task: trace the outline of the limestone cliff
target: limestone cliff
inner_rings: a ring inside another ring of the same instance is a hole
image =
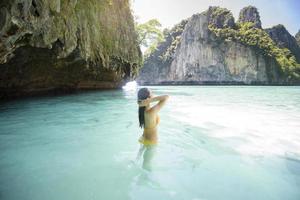
[[[300,47],[300,29],[297,34],[295,36],[296,39],[299,47]]]
[[[238,23],[252,22],[256,28],[262,28],[261,26],[261,22],[259,13],[256,7],[252,6],[249,6],[244,8],[240,11],[239,16]]]
[[[281,24],[265,30],[276,43],[280,48],[286,48],[290,50],[293,55],[295,55],[295,56],[297,60],[299,64],[300,62],[300,48],[297,43],[296,39],[288,32],[284,26]]]
[[[175,55],[175,51],[177,50],[178,46],[180,43],[182,33],[188,21],[189,20],[182,20],[179,24],[175,25],[170,31],[165,32],[164,38],[165,36],[165,38],[164,42],[160,43],[160,44],[156,51],[153,52],[149,57],[145,59],[145,63],[143,68],[139,71],[139,80],[147,81],[148,82],[152,82],[155,80],[156,83],[166,80],[166,74],[168,73],[169,67],[173,60]]]
[[[252,37],[244,37],[243,32],[249,25],[251,29],[248,33],[252,31],[256,34],[254,38],[260,38],[268,41],[267,45],[271,46],[275,44],[265,31],[259,28],[260,22],[257,18],[258,14],[254,11],[255,17],[248,16],[249,20],[256,19],[257,24],[252,21],[240,22],[237,26],[231,19],[232,14],[228,13],[228,10],[217,7],[210,7],[208,10],[200,14],[196,14],[189,18],[181,35],[177,36],[176,48],[170,52],[167,47],[170,42],[162,42],[157,48],[158,50],[148,57],[145,61],[144,66],[141,70],[137,80],[141,84],[291,84],[290,76],[287,75],[293,67],[284,70],[279,63],[282,55],[280,50],[276,46],[275,52],[279,52],[276,58],[272,55],[273,49],[269,51],[263,49],[257,41],[252,41]],[[289,62],[288,58],[284,57],[283,60]],[[220,24],[226,22],[227,25],[223,26]],[[212,20],[215,16],[220,16],[216,19]],[[292,62],[294,57],[290,56]],[[291,62],[293,64],[297,65],[297,63]]]
[[[113,88],[120,87],[126,80],[133,79],[136,75],[141,63],[141,53],[137,41],[137,37],[134,28],[134,24],[128,0],[72,0],[68,1],[60,0],[1,0],[0,6],[0,98],[24,95],[63,89],[64,90],[87,88]]]
[[[218,28],[224,28],[228,27],[233,28],[235,25],[234,18],[232,14],[228,9],[222,8],[215,6],[211,6],[207,11],[202,14],[205,14],[207,17],[208,23]]]

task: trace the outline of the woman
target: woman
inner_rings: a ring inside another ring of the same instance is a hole
[[[139,159],[143,153],[143,168],[150,171],[152,170],[152,160],[154,156],[156,149],[155,147],[157,143],[158,138],[157,137],[157,126],[160,120],[158,114],[157,114],[166,102],[169,97],[168,95],[158,96],[154,97],[152,91],[147,88],[141,88],[138,92],[139,115],[139,119],[140,127],[144,129],[143,134],[139,140],[141,146],[138,152],[136,160],[140,160]],[[159,102],[151,108],[150,103],[157,101]]]
[[[158,140],[157,135],[157,126],[160,120],[158,113],[160,110],[165,104],[169,96],[167,95],[158,96],[154,97],[152,91],[147,88],[141,88],[138,92],[139,117],[139,123],[141,128],[144,128],[143,134],[141,138],[140,137],[139,142],[145,145],[149,145],[156,144]],[[155,106],[150,107],[150,103],[152,102],[156,102],[157,100],[158,102]]]

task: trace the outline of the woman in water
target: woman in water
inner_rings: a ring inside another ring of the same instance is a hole
[[[141,88],[138,92],[139,117],[139,121],[140,127],[144,129],[143,133],[139,141],[142,144],[139,151],[137,157],[138,161],[144,150],[143,159],[144,157],[143,164],[143,168],[151,171],[152,167],[151,162],[155,152],[155,143],[156,145],[158,140],[157,133],[157,126],[160,120],[158,113],[160,109],[164,106],[169,96],[167,95],[158,96],[154,97],[152,91],[147,88]],[[151,102],[155,102],[158,101],[158,103],[151,107],[150,104]]]
[[[149,145],[156,144],[158,140],[157,133],[157,126],[160,121],[160,119],[158,113],[160,110],[165,104],[169,96],[167,95],[158,96],[154,97],[152,91],[147,88],[141,88],[138,92],[139,115],[139,123],[141,128],[144,128],[143,134],[141,138],[140,137],[139,142],[145,145]],[[150,103],[157,101],[159,102],[154,106],[150,107]]]

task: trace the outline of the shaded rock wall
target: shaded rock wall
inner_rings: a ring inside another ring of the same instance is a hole
[[[265,30],[280,48],[286,48],[290,50],[293,54],[297,60],[298,63],[300,63],[300,48],[297,43],[296,39],[289,33],[283,25],[278,25],[271,28]]]
[[[137,41],[137,36],[135,32],[133,19],[128,0],[73,0],[69,1],[61,0],[1,0],[0,6],[0,98],[24,95],[57,89],[100,88],[114,88],[119,87],[126,81],[135,77],[141,64],[141,53]]]
[[[296,39],[299,47],[300,47],[300,29],[297,34],[295,36]]]

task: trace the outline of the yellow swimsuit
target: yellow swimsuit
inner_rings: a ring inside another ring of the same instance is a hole
[[[145,145],[152,145],[156,144],[156,141],[152,141],[147,139],[145,139],[142,135],[139,140],[139,142]],[[158,124],[160,121],[160,117],[157,115],[156,121],[157,120],[156,122],[156,126],[152,128],[145,128],[144,126],[144,129],[148,129],[147,130],[156,128]]]

